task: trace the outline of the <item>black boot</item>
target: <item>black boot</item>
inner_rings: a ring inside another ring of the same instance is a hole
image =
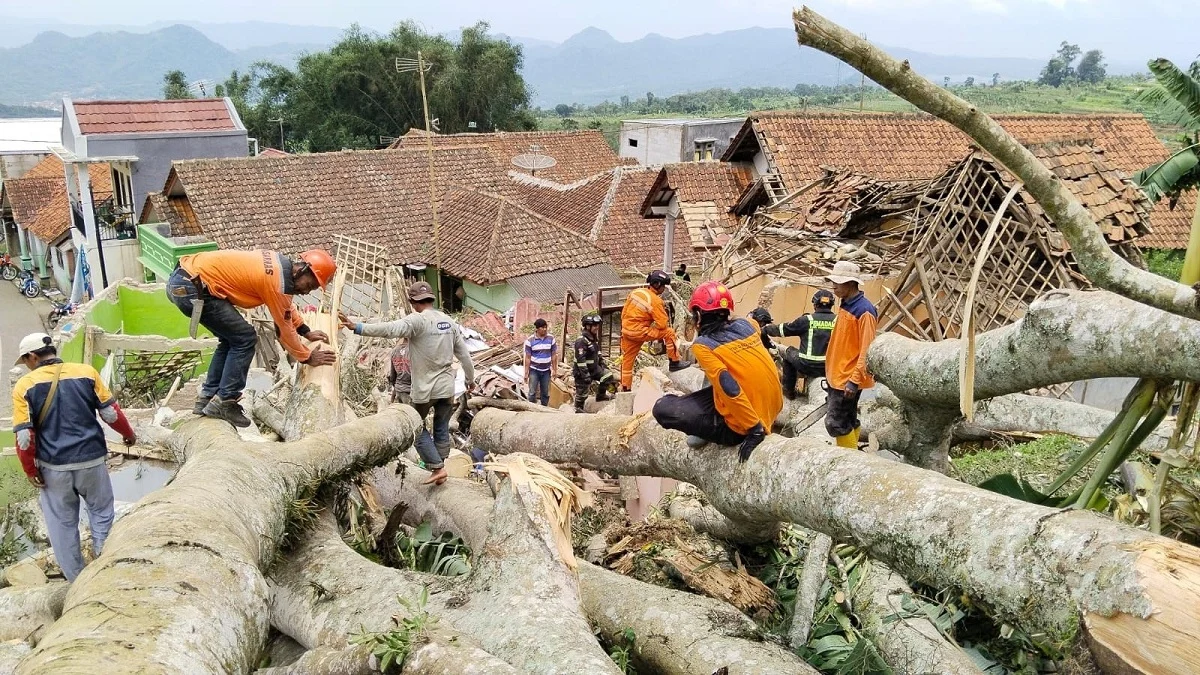
[[[750,430],[741,444],[739,448],[739,463],[743,463],[747,461],[755,448],[765,440],[766,432],[762,424],[760,423]]]
[[[595,398],[595,400],[599,402],[608,400],[610,398],[608,388],[607,386],[601,386],[597,391]]]
[[[688,368],[692,364],[681,361],[671,360],[669,362],[669,372],[676,372]]]

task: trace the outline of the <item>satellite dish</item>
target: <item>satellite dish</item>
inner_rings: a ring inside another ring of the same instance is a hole
[[[530,152],[517,155],[511,160],[513,165],[523,169],[529,170],[532,174],[539,170],[548,169],[557,165],[557,160],[547,155],[541,154],[541,146],[535,144],[530,146]]]

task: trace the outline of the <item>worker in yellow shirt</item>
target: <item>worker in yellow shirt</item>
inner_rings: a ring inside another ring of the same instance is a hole
[[[867,368],[867,353],[876,333],[878,324],[878,310],[860,289],[859,266],[848,261],[839,261],[826,278],[834,284],[833,293],[841,301],[826,353],[825,369],[827,398],[826,429],[840,447],[857,449],[859,436],[858,402],[862,391],[874,387],[874,380]]]
[[[623,307],[621,318],[621,389],[628,392],[632,386],[633,372],[636,358],[644,343],[659,340],[664,341],[672,372],[684,367],[680,362],[676,344],[677,338],[671,326],[661,295],[670,284],[670,278],[664,271],[656,270],[647,275],[647,286],[631,291]]]
[[[708,280],[697,287],[688,304],[699,332],[691,347],[697,363],[703,369],[711,385],[686,396],[663,396],[653,407],[652,414],[660,426],[688,433],[687,445],[696,448],[710,442],[728,446],[739,446],[739,462],[745,462],[770,431],[773,423],[784,405],[777,367],[762,343],[758,324],[751,319],[731,319],[734,306],[732,295],[724,284]]]
[[[331,365],[335,360],[334,352],[308,348],[301,340],[329,342],[326,333],[308,328],[292,300],[294,294],[306,294],[326,286],[336,271],[335,262],[325,250],[311,250],[300,254],[295,260],[280,253],[262,250],[248,251],[227,250],[205,252],[182,257],[167,284],[167,294],[180,311],[191,318],[191,335],[195,337],[197,326],[202,324],[219,339],[194,408],[194,414],[226,420],[237,427],[247,427],[251,424],[239,403],[254,356],[257,333],[237,310],[266,305],[277,327],[280,342],[297,361],[312,366]]]

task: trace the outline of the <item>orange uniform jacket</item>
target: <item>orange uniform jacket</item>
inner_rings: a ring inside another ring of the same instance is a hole
[[[670,321],[662,298],[649,288],[644,287],[636,289],[629,294],[622,311],[622,338],[637,341],[648,341],[662,339],[664,331],[670,330]]]
[[[853,381],[861,390],[873,387],[875,381],[867,369],[867,352],[876,334],[878,323],[876,307],[860,292],[856,297],[842,301],[826,353],[826,377],[829,388],[844,390],[847,383]]]
[[[291,355],[299,361],[307,361],[312,351],[302,343],[297,328],[305,323],[292,301],[292,275],[291,262],[286,256],[272,251],[244,251],[230,250],[205,252],[182,257],[178,265],[191,277],[199,277],[213,297],[225,299],[239,308],[248,309],[266,305],[280,333],[279,340]]]
[[[775,362],[762,343],[758,324],[749,319],[735,319],[716,330],[697,336],[692,347],[694,357],[712,384],[715,406],[731,430],[744,435],[757,424],[762,424],[768,434],[783,405],[782,390]]]

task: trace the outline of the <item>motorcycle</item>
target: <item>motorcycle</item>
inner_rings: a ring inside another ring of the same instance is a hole
[[[7,281],[11,281],[17,277],[20,270],[18,266],[13,263],[10,255],[6,253],[0,255],[0,277]]]
[[[47,318],[50,327],[56,326],[59,321],[70,316],[78,306],[70,301],[61,302],[55,299],[55,296],[61,296],[60,292],[53,295],[49,292],[43,290],[43,295],[50,301],[53,307]]]
[[[31,270],[22,270],[16,276],[18,289],[26,297],[32,299],[37,297],[42,293],[42,289]]]

